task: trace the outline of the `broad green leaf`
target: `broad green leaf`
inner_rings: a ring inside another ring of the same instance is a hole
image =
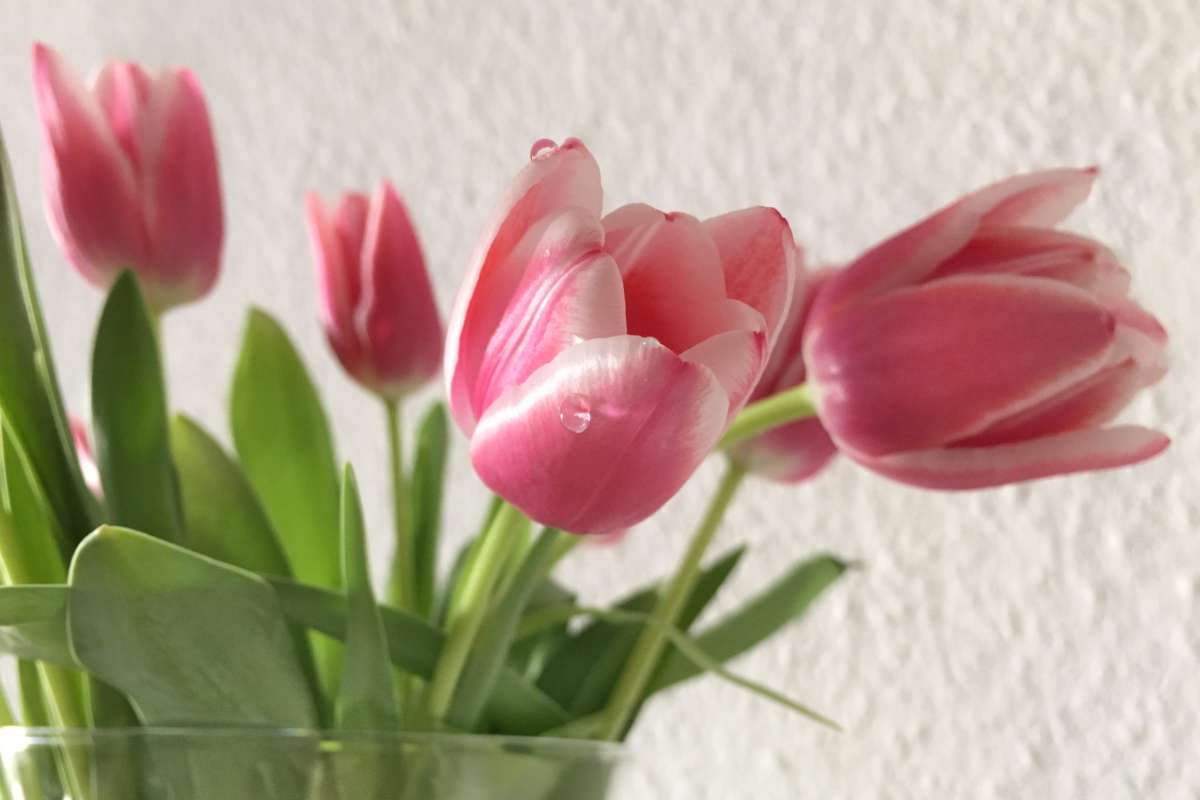
[[[262,310],[250,311],[232,387],[231,408],[232,435],[238,458],[279,536],[296,577],[305,582],[335,588],[340,585],[338,544],[339,514],[338,470],[329,426],[317,392],[299,356],[281,326]]]
[[[185,542],[189,549],[243,569],[290,578],[291,570],[274,529],[241,468],[224,450],[219,443],[195,422],[179,414],[171,422],[171,447],[178,470],[185,521]],[[302,626],[291,626],[300,664],[316,697],[320,695],[321,687],[308,634]]]
[[[416,577],[415,595],[416,609],[427,618],[431,618],[434,606],[435,581],[440,534],[442,497],[449,442],[447,416],[444,404],[439,402],[432,405],[422,420],[417,431],[415,457],[410,486],[412,505],[414,573]]]
[[[0,415],[0,510],[6,511],[4,521],[0,523],[0,566],[8,583],[59,583],[65,580],[66,570],[61,551],[62,535],[57,518],[36,477],[33,465],[6,416]]]
[[[577,595],[556,583],[553,579],[547,578],[535,587],[524,612],[508,660],[512,667],[527,678],[536,681],[549,660],[559,649],[573,640],[565,621],[540,628],[533,635],[527,635],[522,631],[531,614],[548,607],[574,603]]]
[[[254,572],[290,577],[291,569],[271,522],[240,467],[224,450],[219,443],[194,421],[178,414],[171,422],[170,442],[178,472],[184,512],[186,547],[199,553]]]
[[[96,514],[81,476],[53,368],[53,361],[32,278],[8,160],[0,139],[0,318],[3,322],[3,342],[0,346],[0,406],[26,449],[38,481],[43,486],[60,528],[71,546],[96,525]]]
[[[446,718],[450,725],[462,730],[475,730],[486,700],[493,693],[500,671],[505,665],[519,620],[532,595],[552,564],[558,539],[565,534],[551,528],[545,528],[530,548],[499,600],[489,611],[476,637],[466,664],[460,676]]]
[[[91,394],[96,456],[111,522],[148,531],[170,542],[182,542],[182,523],[177,482],[169,446],[166,393],[155,325],[133,273],[126,271],[113,285],[102,313],[93,350]]]
[[[803,615],[813,602],[847,570],[848,563],[830,555],[820,555],[806,560],[792,568],[755,597],[694,638],[695,643],[706,656],[719,663],[725,662],[751,649]],[[648,689],[648,695],[700,674],[705,670],[694,659],[674,648],[666,655]]]
[[[604,620],[595,620],[568,645],[560,649],[548,663],[538,683],[549,695],[565,705],[574,717],[586,716],[603,708],[613,690],[644,626],[634,622],[616,623]],[[738,564],[745,551],[744,547],[738,547],[715,561],[702,572],[680,615],[678,626],[686,631],[716,594]],[[647,613],[652,610],[658,596],[658,584],[637,591],[617,603],[616,608],[626,611]]]
[[[341,542],[342,580],[346,593],[346,636],[341,687],[337,702],[337,721],[340,728],[363,730],[391,730],[399,725],[390,662],[379,607],[376,603],[370,581],[365,529],[357,486],[352,468],[347,464],[343,473],[341,493]]]
[[[488,700],[485,714],[497,733],[535,735],[566,723],[569,717],[560,706],[512,670],[506,668],[501,670],[495,690]],[[420,677],[431,677],[444,641],[444,634],[424,620],[393,608],[380,606],[380,615],[391,661],[404,670]],[[291,620],[337,639],[345,639],[347,622],[344,596],[339,593],[281,578],[267,577],[278,595],[284,614]]]
[[[267,582],[253,574],[132,530],[103,526],[83,541],[71,565],[68,626],[72,649],[81,664],[98,677],[125,693],[147,725],[257,725],[309,728],[317,724],[317,713],[276,595]]]

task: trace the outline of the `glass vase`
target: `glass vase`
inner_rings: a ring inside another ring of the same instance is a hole
[[[618,745],[576,740],[451,734],[357,733],[243,729],[148,728],[77,730],[0,727],[0,800],[361,800],[608,800],[619,796],[617,782],[626,752]]]

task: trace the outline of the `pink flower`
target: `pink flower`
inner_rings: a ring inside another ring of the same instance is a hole
[[[135,270],[151,306],[160,311],[201,298],[213,287],[218,274],[223,233],[222,203],[214,141],[200,84],[190,70],[174,69],[151,75],[134,63],[112,61],[97,73],[86,89],[55,51],[39,43],[33,48],[33,70],[36,102],[43,133],[44,194],[51,227],[66,256],[91,283],[106,289],[123,269]]]
[[[443,331],[421,250],[403,204],[390,182],[382,181],[369,201],[365,194],[346,193],[330,216],[317,196],[310,193],[307,203],[309,233],[316,261],[321,318],[329,343],[346,371],[363,386],[385,398],[397,399],[435,376],[440,366]]]
[[[81,419],[72,415],[69,422],[76,454],[85,486],[97,497],[103,497],[103,491],[99,469],[94,457],[94,452],[91,445],[87,424]]]
[[[1162,433],[1135,426],[1105,427],[1138,391],[1163,377],[1166,332],[1155,318],[1128,298],[1129,276],[1108,249],[1091,240],[1053,229],[1088,194],[1096,170],[1057,170],[1013,178],[975,192],[872,249],[828,281],[813,306],[803,348],[811,382],[816,386],[821,419],[841,449],[863,465],[903,482],[932,488],[964,489],[999,485],[1059,474],[1128,465],[1160,453],[1169,443]]]
[[[456,304],[448,334],[445,371],[452,412],[459,426],[471,437],[471,458],[484,483],[537,521],[579,533],[601,533],[631,526],[650,515],[675,493],[708,454],[757,381],[781,325],[794,281],[794,246],[787,222],[773,209],[751,208],[702,222],[684,213],[663,213],[645,205],[627,205],[601,218],[602,193],[598,166],[584,144],[571,138],[558,147],[544,140],[535,144],[531,163],[517,176],[483,237]]]
[[[782,482],[799,482],[812,477],[826,466],[838,450],[818,417],[814,416],[775,428],[733,447],[730,454],[741,466],[758,475]],[[815,298],[831,274],[832,270],[821,270],[809,276],[799,275],[793,299],[779,339],[760,380],[750,398],[753,402],[806,383],[806,370],[802,356],[802,345],[807,319]]]

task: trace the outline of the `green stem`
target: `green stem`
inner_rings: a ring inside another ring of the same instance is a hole
[[[770,429],[795,421],[817,415],[813,389],[806,383],[754,403],[743,409],[734,420],[718,444],[718,448],[724,450],[740,442],[754,437]]]
[[[405,475],[402,441],[401,407],[398,401],[387,398],[384,402],[387,422],[394,517],[395,543],[389,589],[389,598],[392,604],[405,611],[414,611],[416,603],[415,592],[415,556],[412,539],[412,524],[408,488]]]
[[[620,740],[642,700],[667,643],[666,631],[673,628],[699,576],[702,559],[745,475],[745,469],[730,463],[684,555],[664,593],[657,602],[652,614],[652,623],[644,628],[627,662],[606,708],[601,738],[612,741]]]
[[[479,550],[462,582],[461,602],[451,612],[446,623],[448,637],[439,655],[427,696],[427,706],[430,716],[439,720],[444,718],[452,702],[457,684],[489,605],[488,601],[493,592],[512,544],[512,533],[518,530],[522,512],[503,502],[479,543]]]

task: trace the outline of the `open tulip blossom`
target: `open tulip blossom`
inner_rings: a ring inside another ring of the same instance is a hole
[[[745,548],[708,562],[706,555],[744,479],[809,480],[839,452],[873,471],[916,486],[961,490],[1136,463],[1164,450],[1166,435],[1111,419],[1164,374],[1165,329],[1129,296],[1129,275],[1105,246],[1055,227],[1089,192],[1094,170],[1060,170],[1012,178],[969,195],[837,269],[806,274],[788,221],[762,205],[704,219],[634,203],[604,213],[599,165],[580,140],[539,141],[484,226],[444,334],[417,234],[396,191],[384,181],[371,197],[349,192],[330,209],[310,194],[306,221],[317,268],[317,314],[336,359],[385,408],[395,544],[386,600],[373,590],[364,513],[353,468],[341,462],[319,389],[283,326],[260,308],[250,311],[229,394],[231,451],[195,420],[169,413],[158,314],[206,294],[217,275],[224,223],[213,139],[198,82],[186,69],[151,75],[127,61],[106,65],[86,89],[50,48],[34,48],[34,82],[43,138],[48,223],[79,272],[107,291],[92,347],[91,420],[67,418],[28,261],[6,156],[0,163],[0,524],[0,652],[20,659],[21,724],[67,728],[49,756],[17,767],[6,737],[0,797],[260,799],[330,796],[411,799],[608,797],[612,752],[575,741],[552,757],[518,736],[621,742],[656,692],[709,673],[828,726],[835,722],[777,690],[731,672],[727,663],[792,623],[848,571],[851,559],[820,553],[786,566],[775,581],[712,621],[709,609]],[[683,551],[672,572],[606,607],[586,606],[551,574],[580,540],[627,541],[711,457],[726,466],[687,544],[666,536],[660,548]],[[451,417],[468,440],[471,465],[495,496],[449,572],[438,569]],[[400,407],[442,368],[447,399],[430,404],[406,449]],[[138,737],[129,757],[91,752],[118,729]],[[205,731],[205,747],[158,747],[182,727]],[[227,738],[239,743],[220,759],[208,747]]]

